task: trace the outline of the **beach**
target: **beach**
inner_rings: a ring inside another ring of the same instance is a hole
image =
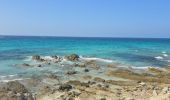
[[[126,39],[114,38],[90,38],[46,37],[5,37],[0,39],[0,53],[1,57],[0,60],[1,64],[0,90],[0,96],[1,100],[170,100],[170,76],[169,49],[170,39]]]

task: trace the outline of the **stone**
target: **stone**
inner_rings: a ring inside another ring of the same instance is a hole
[[[36,60],[40,60],[42,58],[38,55],[35,55],[31,57],[33,58],[31,59]]]
[[[169,88],[168,87],[164,87],[161,92],[162,94],[166,94],[168,92]]]
[[[106,98],[102,98],[99,100],[106,100]]]
[[[101,82],[105,82],[105,80],[99,77],[95,77],[94,80],[94,81]]]
[[[27,67],[31,65],[25,63],[23,64],[22,65],[22,66]]]
[[[68,91],[72,89],[72,86],[68,84],[63,84],[59,86],[59,90],[64,91]]]
[[[40,64],[38,65],[36,66],[38,67],[42,67],[42,65]]]
[[[158,94],[156,90],[153,90],[152,96],[153,94],[153,96],[157,96]]]
[[[28,91],[25,86],[17,81],[10,81],[12,82],[8,82],[5,86],[4,88],[7,90],[14,91],[12,92],[19,93],[24,93],[28,92]]]
[[[84,72],[89,72],[89,69],[85,69]]]
[[[79,57],[77,54],[72,54],[68,56],[65,57],[69,60],[72,61],[78,61]]]
[[[65,74],[70,75],[77,74],[77,72],[75,71],[69,71]]]

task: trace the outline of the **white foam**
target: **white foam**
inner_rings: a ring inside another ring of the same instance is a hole
[[[165,57],[169,56],[166,54],[165,54],[161,54]]]
[[[0,82],[6,83],[7,82],[14,81],[18,81],[27,79],[31,79],[29,78],[23,78],[25,79],[21,78],[17,78],[19,79],[8,79],[0,80]]]
[[[80,56],[81,59],[86,60],[94,60],[103,62],[112,63],[113,61],[108,59],[96,58],[92,58],[84,57]]]
[[[165,54],[167,52],[163,51],[162,53]]]
[[[32,60],[32,56],[27,56],[25,60],[24,58],[24,61],[31,61]]]
[[[155,59],[161,60],[164,58],[160,56],[158,56],[154,58],[157,58]]]

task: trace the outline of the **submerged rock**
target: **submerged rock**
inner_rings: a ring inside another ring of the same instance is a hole
[[[65,74],[70,75],[77,74],[77,71],[69,71]]]
[[[89,69],[85,69],[84,72],[89,72]]]
[[[72,54],[68,56],[65,57],[69,60],[72,61],[78,61],[79,57],[77,54]]]

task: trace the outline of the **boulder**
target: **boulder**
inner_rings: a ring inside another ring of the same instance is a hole
[[[67,60],[74,61],[78,61],[79,57],[77,54],[72,54],[68,56],[66,56]]]
[[[85,69],[84,72],[89,72],[89,69]]]

